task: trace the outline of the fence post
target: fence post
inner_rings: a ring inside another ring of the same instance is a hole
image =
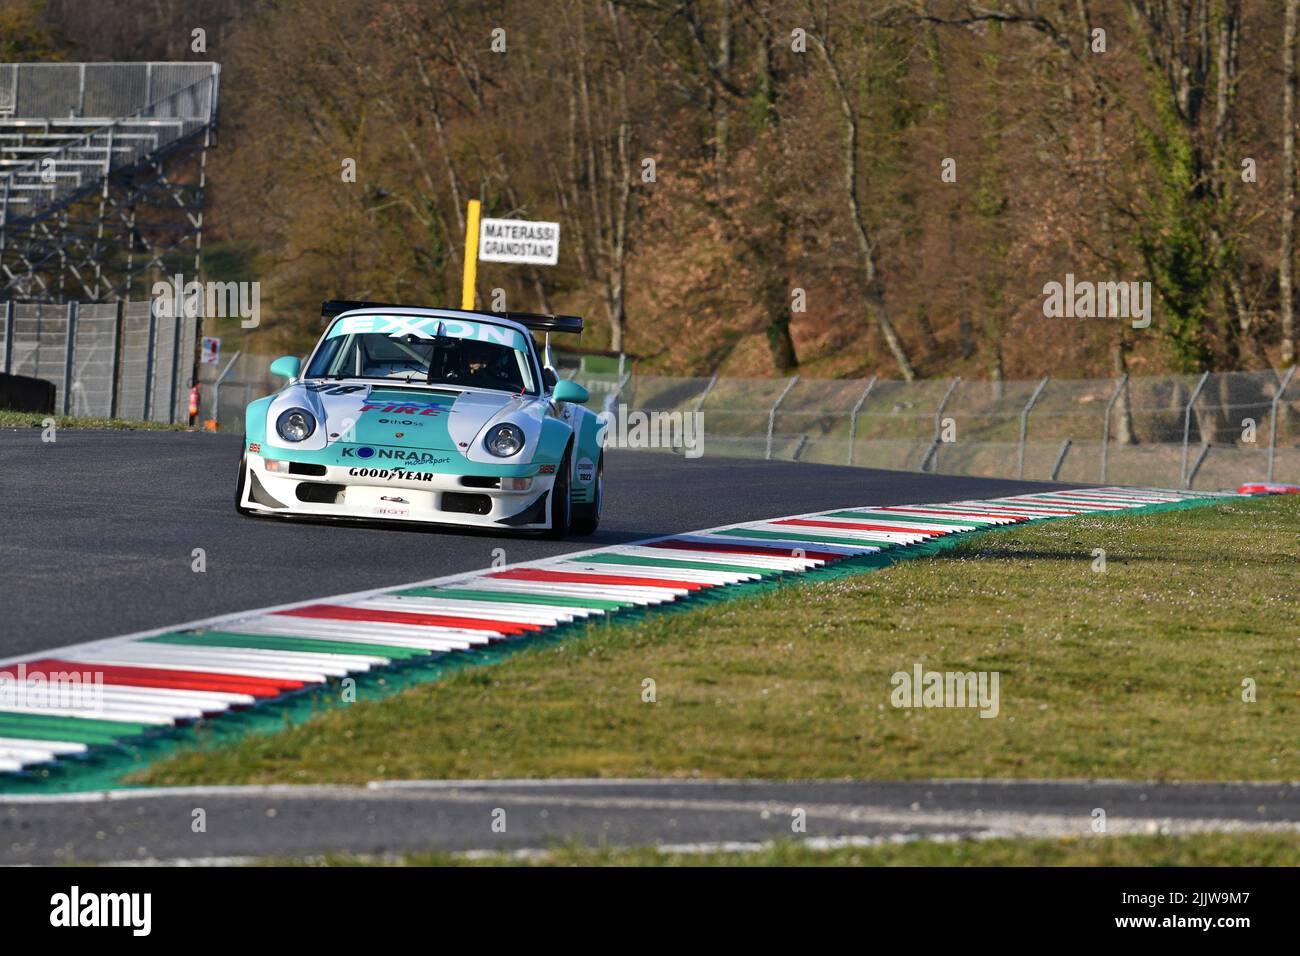
[[[124,333],[124,315],[125,301],[120,299],[115,304],[115,312],[113,322],[113,340],[109,410],[109,419],[116,419],[118,412],[122,354],[122,340]]]
[[[630,379],[631,373],[621,375],[614,391],[609,394],[606,398],[603,407],[603,412],[610,415],[615,414],[615,408],[622,396],[622,392]]]
[[[10,220],[8,215],[12,177],[5,177],[3,195],[0,199],[0,254],[6,248],[9,224]]]
[[[1185,484],[1185,488],[1190,488],[1194,480],[1209,452],[1211,447],[1208,441],[1203,440],[1202,446],[1197,459]]]
[[[1198,382],[1185,408],[1182,454],[1181,480],[1184,488],[1188,488],[1188,448],[1190,424],[1190,418],[1193,406],[1201,391],[1210,373],[1206,371]]]
[[[707,398],[715,386],[718,380],[718,375],[714,374],[692,409],[694,411],[699,411]]]
[[[69,302],[67,306],[67,334],[65,346],[65,358],[63,380],[62,415],[69,415],[71,410],[71,393],[73,381],[73,373],[77,310],[77,303]]]
[[[1282,397],[1287,391],[1287,386],[1291,384],[1291,376],[1295,376],[1296,370],[1295,364],[1287,369],[1287,377],[1282,379],[1282,385],[1273,396],[1273,407],[1269,412],[1269,481],[1273,480],[1273,458],[1278,449],[1278,402],[1282,402]]]
[[[1023,478],[1027,426],[1029,414],[1048,382],[1050,377],[1044,377],[1040,382],[1023,409],[1021,416],[1018,449],[1018,459],[1017,478]]]
[[[925,473],[932,457],[936,458],[942,432],[942,415],[953,392],[961,381],[961,377],[957,376],[952,382],[945,393],[935,413],[935,432],[931,443],[924,454],[920,464],[920,470]]]
[[[1067,437],[1064,441],[1061,447],[1051,473],[1050,478],[1051,481],[1056,481],[1058,477],[1060,470],[1069,451],[1072,446],[1072,439]]]
[[[787,384],[785,388],[775,402],[769,412],[769,419],[767,432],[765,460],[771,460],[775,416],[777,411],[782,402],[800,378],[796,374]]]
[[[150,420],[154,379],[156,323],[155,306],[155,300],[149,299],[149,316],[148,320],[144,385],[144,399],[142,413],[142,420],[146,422]]]
[[[1125,372],[1121,377],[1111,397],[1107,403],[1103,425],[1100,484],[1105,484],[1107,480],[1108,468],[1108,446],[1111,414],[1118,399],[1127,385],[1129,373]]]
[[[223,381],[227,377],[242,353],[242,349],[234,353],[224,370],[219,373],[213,385],[213,398],[212,419],[219,430],[219,414],[220,410],[219,401],[220,388]]]
[[[856,436],[856,423],[859,412],[877,381],[878,376],[873,376],[867,385],[864,391],[852,410],[851,414],[848,446],[847,464],[851,467],[854,463],[854,448]]]
[[[170,382],[168,419],[169,424],[176,424],[176,411],[178,403],[179,366],[181,358],[181,344],[183,336],[184,322],[184,313],[179,311],[174,318],[173,349]]]
[[[13,367],[14,329],[16,306],[15,301],[11,299],[5,303],[6,320],[5,329],[5,356],[3,370],[5,374],[12,374]]]

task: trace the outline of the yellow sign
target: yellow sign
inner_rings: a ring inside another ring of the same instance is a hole
[[[472,199],[468,203],[466,226],[462,303],[461,308],[465,310],[474,310],[476,294],[475,290],[478,255],[478,245],[480,226],[480,201]]]

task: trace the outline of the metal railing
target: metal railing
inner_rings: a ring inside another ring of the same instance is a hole
[[[0,115],[13,120],[34,120],[43,125],[67,120],[81,122],[91,119],[109,119],[131,115],[146,106],[205,79],[219,68],[214,62],[170,62],[15,63],[0,64]]]
[[[197,323],[193,317],[156,317],[149,301],[105,303],[26,303],[11,301],[0,302],[0,372],[43,379],[56,385],[55,412],[59,414],[175,423],[187,421],[188,391],[191,385]]]
[[[1075,380],[1057,379],[994,382],[951,379],[918,381],[790,378],[762,379],[579,374],[575,379],[592,391],[591,408],[609,414],[702,413],[705,454],[995,477],[1228,489],[1248,481],[1273,480],[1300,483],[1300,379],[1293,372],[1266,371]],[[223,429],[242,431],[244,405],[282,385],[267,372],[271,357],[244,353],[225,372],[215,416]],[[206,365],[201,375],[202,417],[213,417],[212,382],[222,370]]]
[[[30,161],[7,167],[0,175],[0,220],[10,225],[28,220],[77,197],[115,171],[133,166],[142,159],[206,130],[214,122],[219,71],[213,63],[210,72],[192,85],[172,92],[57,147],[39,152]]]
[[[600,394],[600,406],[616,412],[702,412],[705,454],[780,459],[956,474],[1189,487],[1232,487],[1250,480],[1300,481],[1300,380],[1291,372],[1266,371],[1080,380],[1056,379],[994,382],[951,379],[925,381],[701,378],[632,375],[621,383],[613,376],[580,376],[578,381]]]

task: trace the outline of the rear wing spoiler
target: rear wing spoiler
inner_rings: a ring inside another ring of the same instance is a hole
[[[482,315],[497,318],[505,318],[523,325],[531,330],[543,332],[561,332],[579,334],[583,331],[583,318],[576,315],[542,314],[519,312],[495,312],[479,310],[444,310],[459,312],[468,316]],[[402,305],[390,303],[344,300],[327,300],[322,303],[321,314],[323,319],[330,320],[347,311],[372,308],[429,308],[425,306]]]

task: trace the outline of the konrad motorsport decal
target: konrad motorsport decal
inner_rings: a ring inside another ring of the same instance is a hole
[[[401,461],[408,464],[431,465],[439,465],[448,463],[451,459],[447,456],[439,456],[428,452],[412,451],[397,449],[376,448],[368,446],[361,446],[354,448],[343,448],[339,456],[346,459],[355,458],[366,460],[388,460]]]

